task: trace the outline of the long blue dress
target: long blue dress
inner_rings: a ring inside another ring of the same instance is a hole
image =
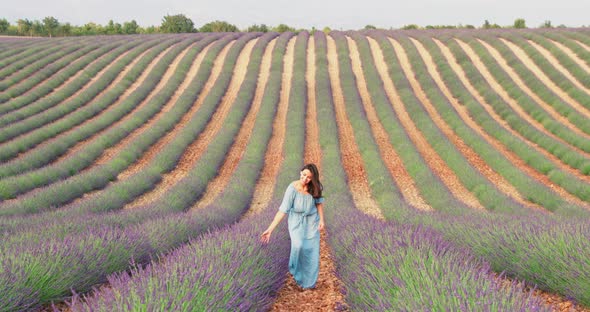
[[[292,182],[287,188],[279,210],[288,214],[288,227],[291,240],[291,250],[289,264],[289,270],[293,276],[298,285],[304,288],[311,288],[315,287],[319,271],[319,258],[320,236],[318,228],[320,218],[317,209],[316,204],[323,202],[323,197],[315,198],[310,194],[299,193]]]

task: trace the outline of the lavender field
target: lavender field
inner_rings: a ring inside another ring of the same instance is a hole
[[[261,33],[213,33],[20,39],[0,37],[0,311],[269,311],[276,301],[287,278],[290,243],[285,223],[266,246],[258,238],[271,221],[286,188],[306,162],[319,164],[326,202],[326,241],[344,300],[325,310],[378,311],[590,311],[590,29],[581,29],[356,31]]]

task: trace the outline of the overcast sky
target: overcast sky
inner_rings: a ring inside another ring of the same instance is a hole
[[[14,25],[18,18],[27,18],[31,20],[41,20],[47,16],[53,16],[63,23],[69,22],[74,25],[82,25],[88,22],[93,22],[104,25],[110,20],[121,23],[135,19],[140,26],[160,25],[164,15],[184,14],[192,20],[197,28],[212,20],[224,20],[242,28],[255,24],[263,24],[274,26],[283,23],[296,28],[321,28],[328,26],[334,29],[359,29],[368,24],[383,28],[399,28],[406,24],[431,25],[448,25],[469,24],[480,26],[485,20],[505,26],[511,25],[516,18],[524,18],[528,27],[537,27],[548,19],[555,26],[562,24],[572,27],[590,25],[590,0],[404,0],[357,0],[353,1],[333,0],[186,0],[21,0],[15,1],[1,0],[0,18],[5,18]]]

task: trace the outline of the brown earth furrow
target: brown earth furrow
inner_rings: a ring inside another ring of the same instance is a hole
[[[380,151],[381,157],[406,201],[416,208],[423,210],[430,211],[434,209],[424,201],[413,179],[405,167],[403,161],[390,142],[388,135],[377,115],[367,86],[362,67],[361,61],[356,42],[349,37],[347,37],[352,67],[356,80],[358,90],[374,137]]]
[[[200,108],[203,102],[216,81],[222,70],[225,58],[229,50],[236,40],[234,40],[227,44],[219,53],[215,60],[209,77],[206,83],[203,87],[197,99],[190,109],[174,127],[174,128],[145,152],[141,158],[118,175],[119,180],[128,178],[128,177],[141,171],[145,164],[149,162],[168,144],[169,144],[178,133],[182,129],[186,126],[193,116]],[[198,55],[197,62],[200,63],[204,57],[205,53]]]
[[[292,37],[288,42],[283,59],[283,69],[281,81],[281,87],[276,115],[273,124],[272,135],[265,154],[264,167],[256,184],[251,203],[250,208],[243,217],[248,217],[261,211],[266,208],[272,198],[278,172],[282,164],[284,158],[283,151],[283,146],[286,133],[287,115],[293,74],[294,52],[296,37]]]
[[[227,185],[244,152],[249,141],[255,124],[257,115],[260,109],[265,89],[269,78],[272,58],[272,53],[277,40],[275,37],[266,47],[263,55],[255,93],[251,108],[243,122],[239,132],[216,177],[209,183],[205,192],[202,197],[192,208],[197,209],[205,207],[213,202]]]
[[[560,42],[554,40],[548,39],[550,42],[556,46],[564,53],[574,62],[588,73],[590,73],[590,66],[583,60],[572,50],[568,47]]]
[[[326,231],[321,231],[320,236],[320,263],[319,274],[316,286],[313,290],[308,290],[300,291],[292,275],[288,274],[286,282],[282,288],[278,292],[277,297],[270,311],[336,311],[338,307],[342,306],[345,302],[344,297],[340,290],[343,286],[341,281],[337,277],[335,273],[335,265],[330,248],[326,241]],[[312,35],[310,36],[307,49],[307,57],[306,80],[308,95],[308,101],[306,117],[306,129],[305,152],[304,157],[305,163],[315,163],[321,173],[321,150],[319,142],[319,131],[317,123],[317,113],[315,93],[315,42]],[[325,209],[333,209],[329,207]]]
[[[138,78],[136,83],[131,86],[112,104],[102,112],[85,121],[85,122],[69,130],[62,133],[46,143],[49,144],[55,140],[59,140],[61,137],[66,136],[78,130],[78,128],[87,123],[92,122],[104,114],[109,112],[126,99],[128,95],[140,85],[141,85],[151,70],[172,46],[159,54],[148,66]],[[98,99],[105,93],[110,91],[115,88],[134,66],[140,61],[143,56],[149,52],[149,48],[136,58],[128,65],[124,69],[109,86],[99,93],[94,99]],[[77,143],[64,154],[53,162],[54,163],[60,162],[73,155],[79,151],[101,134],[107,131],[110,128],[105,128],[86,139]]]
[[[512,152],[503,144],[488,134],[473,120],[464,106],[454,105],[454,107],[461,117],[466,123],[472,129],[486,140],[490,144],[513,164],[526,174],[551,189],[567,201],[580,205],[587,206],[588,204],[569,193],[564,189],[559,186],[554,184],[547,176],[539,172],[533,168],[522,159]],[[504,127],[513,135],[523,140],[533,148],[538,149],[538,148],[523,138],[516,132],[510,128],[504,120],[494,112],[491,106],[472,84],[461,67],[457,62],[452,53],[440,40],[433,39],[435,43],[439,46],[449,65],[472,96],[477,100],[496,122]]]
[[[538,130],[556,140],[568,145],[571,145],[552,133],[545,129],[543,125],[530,116],[519,104],[515,99],[510,96],[489,71],[477,54],[473,51],[469,45],[458,39],[455,39],[465,52],[469,54],[475,65],[479,70],[481,74],[499,96],[522,118]],[[547,103],[538,96],[534,91],[529,88],[514,70],[497,51],[493,49],[488,44],[488,50],[501,67],[517,86],[546,112],[557,121],[565,126],[570,130],[578,135],[588,138],[590,138],[590,135],[582,131],[573,124],[564,116],[557,112],[553,106]],[[481,43],[485,46],[487,43]],[[571,147],[579,150],[574,146]]]
[[[126,148],[126,146],[132,142],[143,133],[157,123],[175,104],[179,96],[188,85],[198,69],[198,64],[194,61],[182,84],[176,90],[172,98],[163,106],[161,110],[157,113],[149,120],[140,127],[134,130],[116,145],[105,150],[100,158],[96,162],[95,164],[104,164],[110,161],[116,155]],[[144,100],[134,108],[134,111],[146,105],[164,88],[172,76],[174,75],[179,64],[185,56],[196,43],[196,41],[179,54],[170,65],[156,86]],[[111,126],[113,127],[122,124],[133,117],[133,114],[129,114]],[[202,51],[200,54],[203,55]]]
[[[190,170],[198,160],[219,131],[223,127],[223,123],[231,108],[246,74],[251,52],[258,38],[248,41],[241,51],[236,63],[229,86],[218,107],[203,131],[198,137],[185,151],[175,168],[170,172],[163,175],[162,180],[151,192],[146,193],[125,207],[126,208],[132,208],[152,202],[164,194],[169,189],[188,174]]]
[[[426,95],[421,86],[417,84],[415,90],[421,95],[418,97],[426,99],[425,107],[430,116],[437,126],[445,135],[457,148],[469,162],[475,168],[485,177],[495,185],[502,192],[523,205],[532,209],[545,210],[543,207],[524,199],[517,189],[508,181],[504,177],[498,173],[468,145],[459,137],[443,119],[434,107],[431,102],[427,100]],[[430,75],[449,102],[456,110],[470,129],[480,134],[479,128],[471,119],[465,120],[464,118],[469,116],[463,114],[456,109],[464,106],[454,97],[452,93],[447,87],[439,73],[431,55],[429,54],[421,43],[413,38],[410,38],[420,55],[425,64]]]
[[[546,58],[551,65],[558,71],[562,74],[575,86],[579,89],[590,95],[590,90],[585,86],[579,82],[579,80],[574,77],[559,61],[553,54],[544,47],[537,43],[531,40],[528,40],[528,43],[534,47],[537,51],[541,53],[542,56]]]
[[[586,108],[571,97],[551,80],[534,62],[519,46],[505,39],[500,38],[501,41],[509,47],[509,48],[524,65],[550,90],[572,107],[579,113],[585,117],[590,118],[590,110]],[[492,46],[483,40],[478,40],[484,44],[488,50],[492,49],[496,51]]]
[[[343,166],[348,178],[348,182],[351,187],[351,194],[355,203],[356,207],[365,213],[380,219],[385,219],[378,205],[372,197],[363,160],[358,147],[355,141],[354,130],[347,116],[344,97],[340,81],[340,75],[337,49],[333,37],[327,36],[327,48],[328,70],[330,79],[338,129],[341,154]]]
[[[321,148],[319,142],[319,129],[317,123],[317,111],[316,94],[315,75],[316,71],[315,42],[314,37],[310,35],[308,42],[306,60],[307,65],[306,70],[307,101],[306,124],[306,146],[304,156],[304,162],[316,164],[321,173]]]
[[[528,145],[541,153],[561,169],[568,172],[585,181],[590,183],[590,176],[583,175],[576,169],[569,166],[557,157],[523,136],[510,127],[507,122],[497,115],[491,106],[483,105],[484,109],[499,123],[508,131],[515,136],[519,138]],[[473,51],[469,45],[460,40],[456,39],[459,44],[475,66],[497,94],[507,103],[514,101],[511,97],[507,96],[506,92],[491,75],[477,54]],[[514,102],[512,103],[515,107],[519,107],[518,103]],[[488,102],[479,102],[483,104]]]
[[[533,290],[531,295],[540,299],[550,308],[552,312],[590,312],[590,309],[581,306],[575,303],[575,302],[557,294],[536,289]],[[530,287],[503,275],[493,274],[493,278],[503,287],[507,289],[515,285],[518,287],[523,287],[525,291],[530,292],[531,288]]]
[[[470,207],[480,210],[486,210],[473,194],[466,189],[452,170],[438,154],[413,122],[402,101],[391,78],[388,73],[388,67],[385,61],[382,50],[377,42],[373,39],[368,37],[375,63],[381,77],[385,91],[391,104],[408,135],[425,161],[431,169],[441,180],[447,187],[454,197],[458,199]],[[399,46],[395,50],[399,53],[400,62],[407,78],[413,77],[413,73],[409,65],[409,61]],[[389,41],[394,47],[399,44],[395,41]]]

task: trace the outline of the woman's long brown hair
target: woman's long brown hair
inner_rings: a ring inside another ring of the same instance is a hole
[[[302,167],[301,171],[308,169],[312,174],[311,182],[308,186],[308,191],[314,198],[318,198],[323,196],[322,195],[323,186],[320,181],[319,176],[319,172],[316,165],[312,163],[310,163]]]

